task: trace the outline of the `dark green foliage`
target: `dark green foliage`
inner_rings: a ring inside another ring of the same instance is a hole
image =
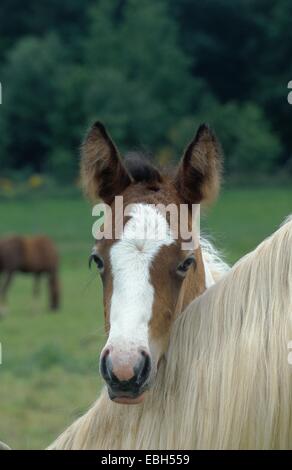
[[[51,173],[57,180],[70,182],[77,178],[79,146],[86,128],[92,121],[99,119],[105,123],[122,150],[139,147],[152,152],[164,163],[178,157],[201,121],[207,121],[214,127],[224,147],[227,173],[233,175],[249,173],[272,173],[283,167],[291,170],[292,134],[290,130],[292,108],[287,101],[287,84],[292,78],[291,48],[292,34],[291,24],[292,4],[287,0],[276,3],[271,0],[206,0],[202,2],[190,0],[90,0],[42,1],[30,0],[24,4],[18,0],[2,0],[0,17],[1,34],[0,43],[0,78],[3,94],[3,103],[0,107],[0,158],[1,172],[24,171]]]
[[[58,64],[63,62],[64,52],[60,45],[58,38],[54,36],[48,36],[43,39],[39,39],[27,37],[18,42],[11,51],[3,75],[3,104],[1,108],[1,122],[2,150],[6,158],[2,159],[4,166],[8,165],[14,168],[23,168],[28,167],[37,171],[42,171],[53,144],[51,140],[51,113],[56,105]]]

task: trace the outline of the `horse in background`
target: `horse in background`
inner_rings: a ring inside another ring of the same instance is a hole
[[[16,273],[26,273],[34,275],[35,281],[33,292],[36,296],[39,291],[39,284],[41,276],[46,276],[48,280],[50,309],[55,310],[59,309],[60,295],[59,281],[58,277],[59,259],[56,248],[52,240],[46,236],[18,236],[10,236],[0,239],[0,316],[4,314],[4,308],[7,298],[7,293],[13,278]]]
[[[181,450],[204,449],[292,449],[292,366],[289,360],[289,345],[292,339],[292,217],[278,231],[263,242],[252,252],[245,256],[217,282],[191,303],[173,325],[167,354],[162,358],[154,385],[147,394],[143,403],[137,406],[119,405],[110,400],[104,388],[98,400],[88,412],[72,424],[49,448],[58,450],[77,449],[129,450],[133,449],[158,450],[177,449]]]

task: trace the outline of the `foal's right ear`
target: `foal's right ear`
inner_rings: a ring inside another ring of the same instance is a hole
[[[185,201],[190,204],[197,204],[203,202],[210,202],[216,198],[220,185],[221,161],[221,147],[215,135],[208,125],[202,124],[199,128],[195,136],[188,146],[179,165],[175,180],[175,185],[178,191]]]
[[[85,191],[91,200],[101,199],[106,203],[110,205],[113,201],[115,196],[121,194],[126,187],[131,183],[131,178],[122,162],[118,151],[115,145],[111,139],[102,123],[96,121],[87,134],[82,146],[81,173],[82,183]]]

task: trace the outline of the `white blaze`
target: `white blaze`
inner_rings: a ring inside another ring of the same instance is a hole
[[[122,237],[111,249],[110,254],[113,282],[113,292],[110,311],[110,332],[107,344],[115,344],[128,350],[138,346],[149,349],[148,338],[148,325],[151,318],[154,298],[154,290],[150,278],[150,268],[154,258],[162,247],[172,244],[174,240],[167,220],[154,206],[146,204],[134,204],[128,214],[131,218],[125,225]]]
[[[151,264],[161,247],[170,245],[175,242],[174,236],[166,219],[155,206],[141,203],[132,205],[128,213],[130,220],[126,223],[120,240],[114,244],[110,251],[110,257],[113,280],[113,291],[110,309],[110,331],[106,347],[113,344],[122,350],[130,352],[138,347],[149,349],[148,334],[148,328],[151,317],[154,298],[154,289],[151,283],[150,274]],[[207,288],[215,283],[207,260],[203,253],[206,282]]]

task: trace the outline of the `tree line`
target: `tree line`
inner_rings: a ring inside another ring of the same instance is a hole
[[[73,180],[77,173],[79,145],[87,126],[96,119],[102,120],[123,150],[139,148],[153,154],[160,164],[168,163],[177,159],[200,122],[210,122],[223,144],[227,171],[230,175],[253,174],[272,174],[280,170],[292,174],[292,134],[290,128],[292,108],[287,101],[288,83],[292,78],[291,46],[292,42],[292,3],[288,0],[277,2],[270,0],[90,0],[36,1],[2,0],[0,18],[1,31],[0,46],[0,77],[3,101],[0,107],[0,174],[41,172],[50,173],[61,180]]]

